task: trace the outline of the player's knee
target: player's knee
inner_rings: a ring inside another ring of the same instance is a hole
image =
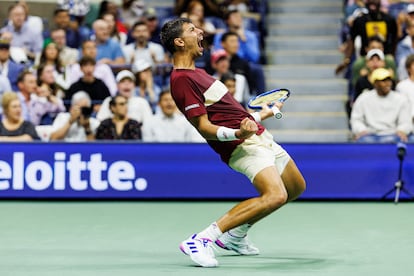
[[[269,211],[273,211],[277,209],[286,203],[288,199],[288,195],[287,192],[280,192],[278,193],[273,193],[266,197],[265,200],[265,205],[267,210]]]

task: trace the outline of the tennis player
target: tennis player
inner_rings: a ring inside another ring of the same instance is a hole
[[[282,147],[274,142],[273,137],[259,122],[274,115],[270,108],[264,107],[261,111],[250,114],[231,96],[224,84],[210,76],[203,70],[195,67],[195,59],[203,55],[202,41],[203,37],[203,31],[195,27],[189,19],[179,18],[166,22],[163,26],[160,34],[162,43],[173,54],[173,69],[170,82],[172,95],[179,109],[206,140],[211,147],[220,155],[222,160],[233,169],[247,176],[251,181],[258,192],[259,196],[243,201],[235,206],[221,217],[206,228],[183,241],[180,245],[181,250],[186,254],[197,264],[203,267],[217,267],[218,263],[212,250],[213,242],[224,249],[232,250],[241,255],[256,255],[260,252],[247,238],[247,232],[252,225],[273,212],[289,201],[296,199],[305,189],[305,180],[289,155]],[[280,109],[283,105],[278,103]]]

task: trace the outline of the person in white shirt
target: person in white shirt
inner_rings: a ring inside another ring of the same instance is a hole
[[[164,48],[160,44],[150,41],[150,33],[147,24],[143,21],[137,21],[131,29],[131,35],[135,40],[135,42],[129,44],[122,48],[126,59],[126,63],[132,64],[138,60],[145,60],[150,63],[153,69],[155,69],[155,65],[158,64],[163,63],[165,59],[165,55]]]
[[[126,70],[122,70],[117,74],[116,78],[118,90],[118,94],[123,96],[128,99],[128,117],[144,124],[152,115],[152,111],[150,106],[147,100],[143,98],[136,95],[136,90],[135,83],[136,79],[134,75],[131,71]],[[104,100],[96,117],[100,122],[113,116],[112,112],[110,110],[109,103],[112,97],[109,97]]]
[[[151,118],[143,124],[142,133],[144,142],[206,142],[203,138],[178,110],[176,105],[171,95],[170,91],[164,91],[160,93],[158,104],[160,108],[161,112],[157,113]]]
[[[391,90],[392,84],[392,77],[390,71],[384,68],[378,68],[372,72],[370,80],[375,89],[362,93],[356,100],[352,109],[350,122],[352,132],[357,142],[368,143],[392,143],[400,141],[407,142],[410,134],[412,131],[411,108],[405,97],[399,93]]]
[[[414,54],[410,54],[407,58],[405,62],[405,67],[408,74],[408,78],[402,80],[397,84],[396,89],[396,90],[406,97],[411,107],[411,118],[414,125]]]
[[[62,140],[70,142],[82,142],[95,140],[95,133],[100,123],[97,119],[90,117],[92,111],[91,100],[88,94],[83,91],[79,91],[72,96],[71,103],[70,112],[60,113],[53,122],[52,129],[50,136],[50,140]]]

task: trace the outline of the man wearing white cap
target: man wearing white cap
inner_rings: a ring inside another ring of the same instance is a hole
[[[148,101],[141,97],[136,96],[136,90],[135,83],[136,79],[134,75],[131,71],[126,70],[122,70],[116,75],[116,79],[118,90],[118,94],[123,96],[128,99],[128,117],[142,123],[146,122],[152,115],[152,111]],[[97,119],[101,121],[112,117],[112,112],[110,111],[109,104],[111,97],[107,97],[103,102],[97,115]]]
[[[406,98],[402,95],[392,90],[392,77],[390,71],[384,68],[378,68],[371,73],[370,80],[375,89],[362,93],[355,102],[352,110],[350,123],[354,138],[357,142],[366,143],[391,143],[400,141],[407,142],[409,135],[412,131],[411,112],[411,108]]]

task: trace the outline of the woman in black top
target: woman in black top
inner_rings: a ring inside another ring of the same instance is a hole
[[[0,123],[0,141],[27,141],[40,140],[40,139],[36,132],[35,127],[31,122],[25,121],[22,116],[22,109],[20,101],[16,93],[12,92],[5,92],[2,98],[3,117]]]
[[[96,140],[142,140],[141,128],[142,124],[135,120],[131,119],[127,117],[128,111],[127,98],[121,95],[117,95],[113,97],[109,103],[110,110],[113,114],[113,118],[109,118],[102,121],[96,132]]]

